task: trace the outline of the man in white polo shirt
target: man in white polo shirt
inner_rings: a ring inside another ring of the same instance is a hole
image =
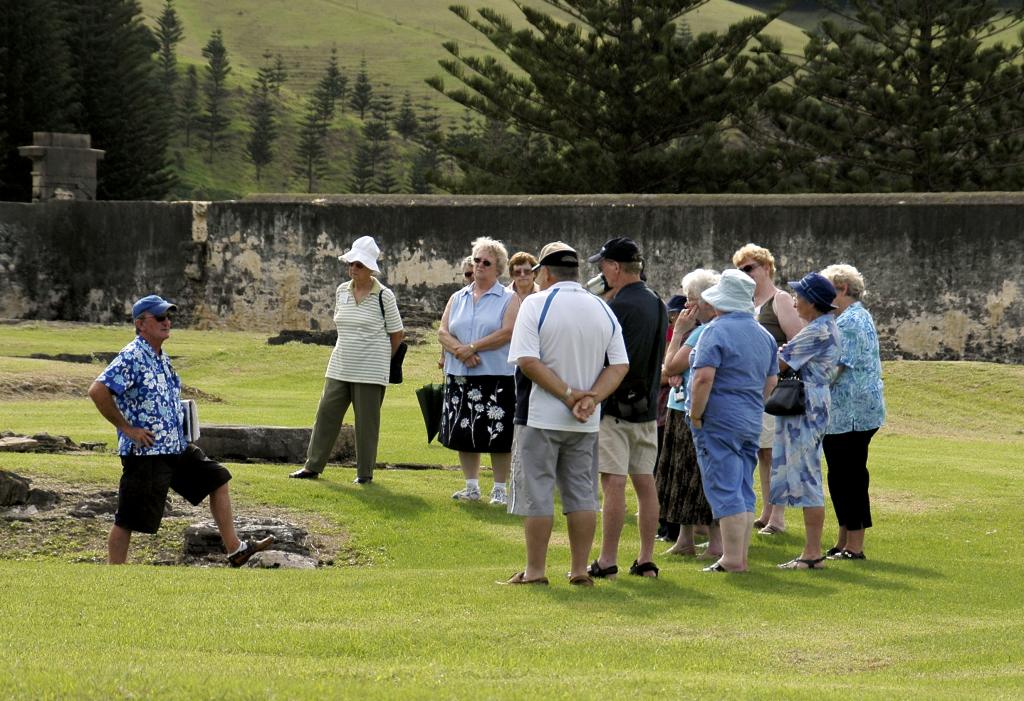
[[[527,297],[521,305],[511,340],[509,361],[518,364],[516,379],[517,402],[508,512],[525,517],[527,567],[507,580],[507,584],[546,584],[546,558],[553,522],[555,485],[559,490],[568,526],[571,560],[569,582],[578,585],[594,585],[586,570],[594,536],[598,506],[597,479],[597,443],[600,402],[614,391],[629,368],[620,324],[606,304],[578,284],[579,259],[576,251],[562,242],[546,244],[535,267],[540,292]]]

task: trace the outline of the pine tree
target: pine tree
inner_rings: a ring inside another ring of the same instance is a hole
[[[407,90],[404,94],[397,118],[395,122],[395,129],[403,138],[407,140],[415,138],[418,128],[418,122],[413,105],[411,93]]]
[[[69,25],[68,46],[74,59],[71,68],[75,88],[69,98],[80,106],[71,128],[91,135],[93,147],[107,152],[98,167],[97,197],[104,199],[162,199],[176,182],[169,163],[168,148],[173,127],[173,108],[162,85],[160,68],[156,60],[158,43],[146,25],[136,0],[63,0],[64,16]]]
[[[230,118],[228,114],[228,92],[226,81],[231,69],[221,30],[217,28],[201,52],[207,60],[203,90],[206,100],[205,111],[200,120],[201,133],[208,145],[207,162],[213,163],[215,153],[218,149],[227,129],[230,124]]]
[[[1002,10],[995,0],[895,2],[891,0],[852,0],[847,3],[821,2],[839,16],[823,22],[805,49],[805,59],[790,90],[775,89],[765,101],[788,149],[803,156],[804,186],[812,189],[850,191],[942,191],[1020,188],[1024,183],[1021,174],[1024,151],[1021,126],[1024,115],[1024,79],[1020,67],[1024,51],[1019,39],[1007,43],[990,41],[997,33],[1008,39],[1024,20],[1024,9]]]
[[[279,53],[275,58],[272,75],[272,85],[275,96],[280,97],[280,88],[286,81],[288,77],[286,66],[283,56]]]
[[[65,131],[70,130],[76,107],[73,100],[68,99],[72,92],[71,58],[65,39],[65,26],[61,21],[61,9],[57,0],[19,0],[0,5],[0,104],[0,200],[31,200],[31,161],[20,156],[16,148],[31,144],[33,131]]]
[[[162,70],[163,82],[166,90],[171,93],[178,77],[177,73],[176,46],[184,37],[184,31],[173,5],[173,0],[165,0],[163,10],[157,20],[156,28],[154,33],[159,44],[159,62]]]
[[[256,182],[260,182],[262,169],[273,161],[273,144],[277,137],[277,129],[274,100],[272,96],[273,68],[267,64],[259,69],[257,76],[252,85],[250,99],[247,108],[250,134],[245,147],[246,158],[255,166]]]
[[[199,83],[197,71],[195,65],[189,65],[186,71],[185,85],[182,94],[181,104],[178,114],[179,127],[184,130],[186,147],[190,147],[192,130],[197,122],[199,114]]]
[[[389,158],[378,163],[377,176],[375,182],[377,192],[383,194],[390,194],[398,192],[398,186],[399,182],[394,174],[395,162]]]
[[[409,188],[412,193],[421,194],[428,194],[432,192],[430,181],[431,175],[434,169],[434,163],[431,154],[424,150],[418,153],[415,157],[410,169],[409,180]]]
[[[722,191],[744,186],[751,172],[764,173],[755,167],[758,154],[748,146],[722,157],[730,141],[725,133],[736,128],[766,90],[793,70],[782,57],[780,42],[760,34],[779,12],[740,21],[721,33],[707,32],[688,42],[677,38],[677,24],[707,0],[545,0],[546,4],[571,20],[552,17],[524,3],[516,3],[530,27],[521,30],[493,9],[481,9],[477,19],[462,5],[451,10],[483,35],[515,68],[503,61],[464,55],[455,41],[443,44],[452,57],[441,64],[446,72],[463,85],[447,90],[440,77],[427,81],[431,86],[482,116],[498,120],[527,140],[543,136],[552,146],[519,158],[493,158],[474,146],[452,153],[461,166],[495,174],[517,192],[645,192]]]
[[[359,114],[359,118],[363,120],[373,101],[373,88],[368,76],[366,60],[363,58],[360,64],[360,69],[351,92],[350,105]]]
[[[370,192],[372,187],[375,175],[374,166],[374,159],[371,146],[367,140],[361,139],[357,145],[350,176],[349,187],[351,192],[361,194]]]
[[[299,137],[296,149],[296,162],[294,168],[294,173],[306,180],[306,191],[310,193],[314,192],[318,180],[326,175],[327,157],[324,129],[317,104],[312,100],[308,106],[304,117],[300,125]]]
[[[384,126],[390,128],[394,111],[394,106],[393,97],[385,91],[389,86],[385,83],[381,88],[374,96],[371,105],[371,111],[374,117],[382,122]]]
[[[314,90],[313,97],[319,118],[325,130],[329,127],[334,118],[336,103],[346,91],[347,79],[339,70],[337,59],[337,50],[332,48],[329,60],[324,73]]]

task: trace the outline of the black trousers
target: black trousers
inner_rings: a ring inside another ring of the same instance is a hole
[[[856,431],[839,434],[824,435],[823,448],[828,467],[827,480],[832,502],[839,526],[851,530],[861,530],[872,526],[868,491],[869,487],[869,473],[867,469],[868,449],[871,440],[878,428],[865,431]]]

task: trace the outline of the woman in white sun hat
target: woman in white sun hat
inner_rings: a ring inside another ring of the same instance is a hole
[[[350,250],[338,258],[348,266],[349,281],[338,285],[334,318],[338,331],[338,338],[327,367],[324,389],[320,400],[304,466],[289,477],[300,479],[315,479],[320,476],[332,451],[342,423],[350,405],[354,408],[357,472],[356,483],[365,484],[372,481],[378,446],[380,423],[380,410],[389,380],[390,360],[404,337],[404,329],[394,294],[373,276],[380,272],[377,261],[380,251],[372,236],[363,236],[354,241]]]

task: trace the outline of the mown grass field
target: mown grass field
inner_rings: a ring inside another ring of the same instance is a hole
[[[495,585],[523,564],[521,523],[498,509],[451,502],[458,471],[383,471],[370,489],[351,485],[353,469],[329,468],[326,479],[311,484],[285,479],[289,466],[231,464],[236,511],[272,504],[345,531],[362,564],[303,572],[132,566],[117,568],[73,562],[84,552],[101,552],[101,542],[0,561],[0,654],[0,698],[576,698],[585,694],[671,698],[1017,698],[1024,683],[1024,634],[1019,496],[1024,486],[1024,368],[989,364],[892,362],[885,365],[890,422],[872,444],[872,489],[876,527],[867,535],[868,561],[833,563],[823,572],[782,572],[773,566],[797,554],[803,539],[796,510],[788,513],[789,533],[772,538],[755,536],[749,575],[704,575],[696,561],[663,556],[657,582],[626,577],[583,591],[571,589],[559,575],[568,567],[564,520],[557,519],[549,565],[552,587],[520,589]],[[311,422],[329,349],[302,345],[267,346],[261,334],[176,331],[167,345],[186,384],[223,401],[202,403],[204,421],[306,425]],[[111,431],[74,387],[84,387],[102,367],[26,359],[28,355],[118,350],[129,337],[129,328],[29,323],[0,327],[0,430],[62,432],[77,440],[113,440]],[[453,465],[454,455],[425,441],[412,390],[437,376],[435,346],[411,351],[406,384],[388,390],[380,459]],[[114,455],[0,455],[0,467],[32,477],[113,487],[120,471]],[[628,518],[619,561],[631,562],[638,533]],[[46,387],[48,398],[23,394],[28,386]],[[825,539],[836,534],[829,512]]]

